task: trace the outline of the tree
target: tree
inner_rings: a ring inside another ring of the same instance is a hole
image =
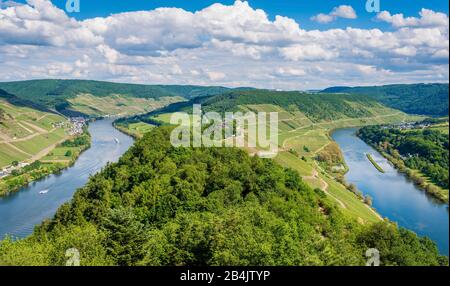
[[[133,209],[121,207],[117,209],[110,209],[106,217],[101,225],[102,230],[106,232],[106,247],[108,255],[114,258],[118,265],[135,265],[138,261],[142,260],[145,255],[145,249],[143,246],[147,240],[147,235],[143,224],[137,220],[132,210]]]
[[[72,151],[71,150],[67,150],[65,154],[66,157],[71,157],[72,155]]]
[[[12,161],[11,165],[15,167],[17,167],[19,164],[19,162],[15,160],[16,161]]]
[[[364,201],[368,206],[372,206],[373,200],[371,196],[367,195],[366,195],[364,199]]]

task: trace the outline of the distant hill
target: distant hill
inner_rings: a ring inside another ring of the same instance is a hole
[[[225,87],[191,86],[193,85],[153,85],[131,84],[84,80],[70,80],[46,79],[44,80],[35,80],[11,82],[0,82],[0,88],[19,99],[34,103],[39,106],[57,110],[63,113],[72,112],[70,100],[80,95],[87,94],[97,97],[104,97],[117,96],[159,100],[164,97],[181,97],[187,99],[204,96],[219,94],[231,90]]]
[[[44,106],[26,99],[21,98],[9,93],[4,90],[0,89],[0,99],[4,99],[5,100],[11,104],[22,107],[27,107],[35,109],[41,111],[49,112],[50,110]]]
[[[299,111],[305,114],[312,122],[328,121],[347,118],[353,118],[368,117],[377,115],[375,111],[383,111],[388,109],[372,97],[349,94],[304,93],[296,91],[250,90],[242,90],[228,92],[220,95],[195,98],[190,101],[177,103],[168,106],[155,112],[160,113],[166,113],[183,110],[186,111],[192,110],[192,104],[202,104],[202,111],[215,111],[219,112],[232,111],[239,111],[241,106],[245,106],[251,109],[251,105],[261,105],[261,104],[278,106],[287,111],[294,112]]]
[[[411,114],[417,114],[435,116],[443,116],[448,115],[449,109],[449,84],[403,84],[379,86],[355,87],[347,87],[341,86],[328,88],[323,90],[322,93],[345,93],[367,95],[390,107],[398,109]]]

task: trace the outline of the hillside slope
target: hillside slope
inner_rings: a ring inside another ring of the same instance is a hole
[[[371,96],[374,99],[386,105],[403,111],[412,114],[418,114],[436,116],[444,116],[448,115],[449,109],[449,84],[435,84],[404,84],[380,86],[354,87],[334,87],[328,88],[322,91],[324,93],[343,93],[367,95]]]
[[[138,113],[148,111],[147,109],[140,109],[138,108],[143,106],[143,100],[152,100],[148,102],[144,102],[145,106],[152,110],[168,103],[196,97],[218,94],[230,90],[224,87],[214,87],[171,85],[149,85],[117,83],[87,80],[69,80],[47,79],[43,80],[35,80],[11,82],[0,82],[0,88],[22,100],[30,102],[38,106],[50,109],[57,110],[62,113],[80,115],[75,112],[85,112],[87,107],[77,108],[84,103],[83,99],[77,101],[78,96],[91,96],[95,98],[107,98],[112,105],[117,104],[115,107],[121,107],[124,101],[134,99],[142,99],[135,102],[131,102],[131,106],[139,109],[133,113]],[[88,111],[88,114],[102,115],[106,112],[114,112],[115,109],[100,110],[98,114],[95,112],[97,108],[101,107],[100,102],[93,102],[92,109]],[[114,101],[119,97],[120,101]],[[152,107],[152,103],[158,103]]]
[[[164,113],[176,111],[192,111],[192,104],[202,104],[202,111],[215,111],[220,112],[241,110],[240,106],[246,106],[261,105],[271,105],[278,106],[289,112],[301,112],[313,122],[321,122],[348,118],[371,117],[387,111],[392,112],[392,110],[370,97],[350,94],[312,94],[293,91],[287,92],[268,90],[249,90],[247,91],[235,91],[224,93],[220,95],[196,98],[188,102],[176,103],[157,111],[157,113]]]
[[[65,265],[65,250],[75,247],[80,253],[81,265],[365,265],[365,250],[374,247],[380,250],[381,265],[433,265],[448,264],[445,257],[439,256],[435,244],[426,238],[418,238],[415,234],[384,222],[363,226],[347,218],[335,207],[324,200],[325,194],[319,190],[314,191],[304,184],[296,171],[283,168],[271,160],[248,156],[244,151],[231,148],[173,148],[169,140],[170,128],[160,127],[153,130],[137,142],[117,163],[109,165],[101,172],[92,177],[88,184],[77,192],[71,202],[62,206],[53,219],[42,224],[31,237],[14,242],[8,239],[0,242],[0,265]]]
[[[50,151],[51,147],[64,139],[69,137],[65,129],[67,126],[67,119],[57,114],[46,111],[41,111],[28,106],[36,107],[31,103],[27,102],[12,96],[0,96],[0,168],[10,165],[14,162],[26,161],[31,162],[44,156],[46,150]]]
[[[318,157],[330,157],[330,152],[339,155],[339,147],[333,148],[333,141],[328,133],[335,128],[339,128],[408,121],[412,121],[418,119],[402,112],[385,106],[369,97],[354,95],[328,94],[310,94],[295,92],[284,92],[264,90],[253,90],[251,91],[235,91],[216,96],[196,98],[186,102],[175,103],[152,113],[117,122],[121,129],[138,137],[151,130],[151,125],[168,124],[172,113],[178,111],[192,112],[192,104],[201,104],[203,112],[212,111],[229,111],[278,112],[278,154],[275,158],[276,162],[296,170],[309,185],[323,190],[327,195],[327,199],[341,209],[342,212],[362,223],[371,223],[379,221],[380,217],[375,211],[365,204],[361,193],[344,182],[343,175],[345,168],[342,156],[338,159],[323,164]],[[244,147],[249,154],[256,154],[261,150],[257,147]]]

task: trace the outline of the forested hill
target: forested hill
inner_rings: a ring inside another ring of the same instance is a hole
[[[407,113],[436,116],[443,116],[448,115],[449,109],[449,84],[442,84],[436,83],[434,84],[403,84],[379,86],[353,87],[331,87],[321,91],[324,93],[344,93],[368,95],[386,105],[403,111]]]
[[[81,94],[90,94],[97,97],[102,97],[114,95],[128,96],[137,98],[154,99],[158,99],[164,97],[182,97],[188,99],[196,97],[219,94],[231,90],[224,87],[214,87],[185,85],[151,85],[131,84],[117,83],[87,80],[69,80],[48,79],[44,80],[35,80],[11,82],[0,82],[0,88],[13,95],[19,98],[51,109],[64,110],[70,106],[69,100]]]
[[[4,99],[5,100],[11,104],[22,107],[28,107],[39,110],[40,111],[51,111],[46,107],[44,106],[26,99],[21,98],[9,93],[4,90],[0,89],[0,99]]]
[[[296,171],[283,168],[271,160],[248,156],[244,151],[231,148],[175,148],[169,143],[170,127],[155,128],[137,142],[117,163],[109,165],[101,172],[93,176],[86,186],[76,192],[71,202],[62,206],[53,219],[46,221],[28,238],[14,242],[9,239],[0,242],[0,265],[64,265],[66,258],[65,253],[68,248],[76,248],[80,253],[81,265],[364,265],[366,261],[365,253],[368,248],[378,248],[382,265],[448,265],[447,258],[440,256],[434,243],[426,238],[420,238],[411,232],[385,222],[362,225],[343,215],[335,205],[331,205],[322,191],[310,189],[302,180]]]
[[[222,112],[239,110],[241,106],[245,106],[250,109],[255,105],[273,105],[278,106],[290,112],[299,111],[303,113],[310,119],[315,122],[322,121],[328,121],[349,118],[359,118],[376,116],[384,112],[396,112],[387,108],[371,97],[349,94],[336,94],[306,93],[295,91],[285,91],[263,90],[243,90],[233,91],[214,96],[195,98],[188,102],[175,103],[157,111],[159,113],[164,113],[178,111],[182,110],[187,111],[192,111],[192,104],[202,104],[202,111],[213,111]]]

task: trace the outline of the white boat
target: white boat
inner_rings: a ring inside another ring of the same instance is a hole
[[[48,193],[49,190],[47,188],[46,190],[42,190],[38,193],[40,194],[44,194]]]
[[[116,143],[120,143],[119,139],[118,138],[114,138],[114,140]]]

